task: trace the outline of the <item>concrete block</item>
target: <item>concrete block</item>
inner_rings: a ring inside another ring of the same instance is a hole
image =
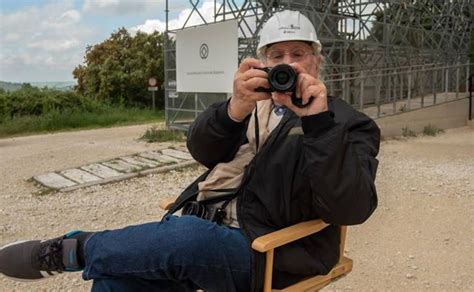
[[[42,175],[34,176],[33,179],[45,186],[56,189],[77,185],[77,183],[66,178],[56,173],[49,173]]]
[[[84,183],[101,180],[101,178],[97,176],[91,174],[85,171],[78,169],[70,169],[62,171],[61,170],[60,174],[68,178],[81,184]]]
[[[153,151],[149,152],[145,152],[138,155],[140,156],[149,159],[155,160],[163,164],[168,164],[181,162],[179,161],[181,160]]]
[[[128,163],[133,164],[134,164],[141,167],[141,168],[146,167],[155,167],[159,165],[159,163],[158,162],[149,160],[145,158],[142,158],[138,156],[124,156],[126,157],[122,157],[119,159],[123,160]]]
[[[156,167],[161,165],[162,163],[159,161],[154,160],[139,156],[134,156],[133,158],[141,162],[145,163],[150,167]]]
[[[81,167],[81,169],[82,169],[95,175],[102,178],[108,178],[118,176],[124,173],[118,172],[118,171],[103,165],[96,163],[92,164]]]
[[[142,167],[134,164],[131,164],[119,159],[109,161],[100,163],[102,164],[113,169],[123,172],[128,173],[134,172],[139,170],[143,168]]]
[[[468,119],[468,113],[466,109],[468,108],[468,99],[461,99],[457,100],[402,113],[395,115],[378,118],[375,121],[381,129],[381,133],[385,138],[402,135],[402,128],[407,127],[417,133],[421,133],[424,127],[430,124],[439,128],[442,129],[461,127],[465,126]]]
[[[172,149],[165,149],[160,151],[167,156],[169,156],[183,160],[189,160],[193,159],[191,155],[190,154],[185,152]]]

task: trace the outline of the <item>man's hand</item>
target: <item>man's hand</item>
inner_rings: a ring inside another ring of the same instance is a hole
[[[302,98],[302,104],[305,105],[302,109],[294,105],[291,101],[291,96],[285,93],[274,92],[272,98],[278,103],[284,105],[300,117],[317,114],[328,110],[327,99],[327,89],[323,82],[307,72],[302,66],[296,63],[289,64],[294,68],[298,75],[296,90],[296,96]],[[311,96],[313,99],[309,105],[308,103]]]
[[[229,114],[232,119],[240,121],[244,120],[246,116],[250,114],[255,107],[257,101],[271,98],[271,94],[264,92],[254,92],[257,87],[269,88],[268,80],[267,79],[268,75],[266,72],[253,68],[261,68],[265,66],[261,61],[251,58],[247,58],[240,64],[239,68],[234,77],[233,88],[233,94],[229,106]]]

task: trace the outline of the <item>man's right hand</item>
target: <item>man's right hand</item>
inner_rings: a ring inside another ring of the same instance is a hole
[[[233,88],[233,94],[229,104],[228,112],[231,118],[235,120],[241,121],[245,119],[245,117],[251,113],[255,107],[257,101],[271,98],[271,94],[267,92],[256,92],[255,89],[259,87],[269,88],[268,79],[267,81],[268,74],[261,70],[253,68],[263,68],[264,64],[259,60],[251,58],[247,58],[240,64],[239,68],[234,77]]]

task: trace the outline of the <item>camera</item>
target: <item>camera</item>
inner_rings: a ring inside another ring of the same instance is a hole
[[[270,89],[266,90],[267,92],[271,92],[275,91],[280,92],[287,92],[294,91],[296,87],[297,81],[297,74],[295,70],[290,66],[286,64],[280,64],[274,67],[265,67],[260,69],[268,73],[268,78]]]
[[[268,73],[268,80],[270,88],[268,89],[261,87],[255,89],[256,92],[292,92],[292,103],[296,106],[301,108],[301,107],[307,106],[302,104],[302,99],[296,97],[297,73],[290,65],[284,64],[279,64],[274,67],[270,67],[258,68],[257,69],[264,71]]]
[[[196,216],[200,218],[206,219],[212,222],[216,222],[217,224],[221,224],[226,215],[225,209],[212,205],[208,205],[202,202],[196,201],[189,201],[184,204],[182,211],[182,215],[191,215]]]

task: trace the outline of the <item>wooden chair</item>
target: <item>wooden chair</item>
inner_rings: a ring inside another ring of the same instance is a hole
[[[262,253],[266,253],[266,261],[263,292],[278,291],[282,291],[286,292],[317,291],[321,289],[337,278],[347,275],[352,269],[353,263],[352,259],[344,256],[344,249],[347,226],[340,226],[340,242],[339,246],[340,252],[340,257],[338,262],[327,275],[311,276],[301,281],[281,290],[272,289],[272,282],[273,264],[274,250],[279,247],[318,232],[330,224],[328,224],[318,219],[299,223],[265,235],[257,238],[252,243],[252,248],[257,251]],[[169,199],[162,201],[159,205],[164,210],[169,210],[174,203],[175,199]]]

